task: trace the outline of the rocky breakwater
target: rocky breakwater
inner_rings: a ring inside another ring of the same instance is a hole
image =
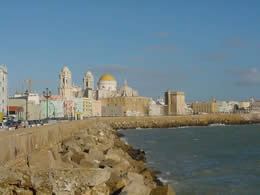
[[[115,129],[125,129],[146,128],[167,128],[185,126],[206,126],[212,124],[223,124],[230,125],[239,124],[260,123],[260,116],[253,115],[249,114],[209,114],[207,115],[198,115],[176,116],[169,116],[147,117],[123,117],[107,118],[103,118],[95,119],[99,122],[104,122],[111,125]]]
[[[120,140],[118,133],[107,124],[90,119],[79,123],[76,130],[69,136],[60,139],[56,138],[57,142],[48,143],[32,150],[25,155],[13,159],[4,163],[0,168],[0,194],[9,195],[45,195],[49,194],[56,195],[104,195],[115,194],[134,195],[175,194],[171,187],[167,185],[163,186],[156,180],[155,173],[151,170],[145,167],[145,160],[144,153],[129,146]],[[54,132],[56,127],[60,133],[67,126],[56,126],[53,129]],[[25,139],[24,146],[29,145],[29,139]],[[14,150],[15,155],[19,153],[19,147]],[[43,142],[39,137],[38,142]],[[43,127],[42,131],[46,131],[43,129],[49,127]],[[74,125],[71,125],[72,130]]]

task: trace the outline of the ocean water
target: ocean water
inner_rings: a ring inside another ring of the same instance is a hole
[[[142,149],[146,152],[147,166],[161,172],[158,176],[165,183],[171,184],[177,193],[177,195],[240,195],[260,195],[260,125],[243,125],[239,126],[221,126],[199,127],[190,127],[166,129],[136,129],[120,131],[125,135],[124,139],[131,145],[136,148]]]

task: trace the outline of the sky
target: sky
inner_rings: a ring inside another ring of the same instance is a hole
[[[185,91],[186,101],[208,101],[212,96],[219,100],[248,100],[252,96],[256,99],[260,99],[260,23],[260,0],[254,0],[220,0],[216,1],[200,0],[109,0],[79,0],[75,1],[67,0],[46,0],[42,1],[26,0],[16,0],[0,1],[0,64],[6,65],[8,69],[9,93],[11,95],[18,91],[24,90],[27,85],[22,86],[23,80],[33,79],[32,89],[40,94],[47,87],[56,95],[58,91],[58,75],[65,64],[71,71],[74,84],[82,87],[83,74],[87,71],[92,71],[94,75],[96,84],[101,74],[110,73],[116,78],[119,87],[123,85],[123,81],[127,80],[129,86],[137,90],[140,95],[155,98],[162,95],[169,89],[175,91]]]

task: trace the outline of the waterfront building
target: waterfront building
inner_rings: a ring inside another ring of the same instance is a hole
[[[10,117],[14,119],[15,120],[23,120],[23,119],[22,115],[24,111],[23,108],[24,107],[14,106],[8,106],[8,117]]]
[[[100,117],[101,115],[101,101],[92,99],[90,98],[82,98],[83,102],[83,117]]]
[[[239,109],[242,110],[248,110],[250,106],[250,101],[240,101],[239,104]]]
[[[74,104],[72,100],[69,100],[65,99],[64,102],[64,117],[68,119],[72,119],[74,116]]]
[[[18,115],[15,117],[18,121],[18,119],[22,120],[26,120],[26,117],[28,121],[29,120],[38,120],[42,119],[42,115],[41,113],[42,109],[41,108],[41,104],[36,102],[33,100],[29,100],[28,96],[27,96],[23,95],[25,96],[15,97],[10,97],[8,100],[8,108],[15,107],[19,109],[19,117]],[[18,110],[17,111],[18,113]],[[27,114],[27,117],[26,116]]]
[[[211,98],[213,99],[209,102],[198,102],[192,103],[192,107],[193,111],[194,114],[205,113],[218,113],[219,111],[219,106],[217,102],[216,102],[214,98]]]
[[[90,98],[82,98],[83,102],[83,117],[91,117],[92,115],[92,100],[94,99]]]
[[[222,101],[217,101],[217,102],[219,109],[219,113],[233,113],[234,111],[235,105],[238,105],[238,102]]]
[[[74,104],[74,116],[76,120],[83,119],[83,99],[81,98],[73,98],[72,100]]]
[[[167,114],[170,115],[185,115],[187,110],[186,108],[187,108],[185,101],[185,96],[184,92],[176,92],[169,90],[166,92],[165,93],[165,104],[166,104],[168,109],[167,110]]]
[[[102,104],[100,100],[92,100],[92,116],[94,117],[98,117],[102,116]]]
[[[54,99],[48,100],[48,110],[47,107],[47,102],[44,98],[44,100],[41,100],[41,116],[43,119],[47,118],[47,109],[48,111],[48,118],[64,118],[64,101],[62,100],[57,100],[59,99],[53,100]]]
[[[256,113],[260,113],[260,101],[256,101],[252,104],[251,108],[251,112]]]
[[[164,105],[156,103],[152,100],[149,102],[149,111],[148,115],[151,116],[161,116],[165,115],[165,112],[168,107]]]
[[[0,112],[5,113],[3,114],[7,114],[8,98],[8,71],[6,67],[4,66],[0,66]]]
[[[143,97],[137,96],[139,97],[132,97],[120,96],[122,97],[117,97],[105,98],[101,99],[102,105],[102,116],[147,116],[149,113],[149,103],[152,99],[151,98]]]
[[[250,109],[249,107],[250,112],[255,113],[260,113],[260,100],[254,100],[254,99],[252,96],[250,99]]]

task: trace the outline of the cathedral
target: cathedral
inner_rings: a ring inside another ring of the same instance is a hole
[[[113,76],[109,74],[105,74],[101,76],[97,84],[97,88],[95,90],[94,85],[94,77],[91,72],[87,71],[84,75],[83,80],[83,88],[77,86],[72,83],[72,74],[70,70],[65,65],[61,71],[59,75],[59,95],[63,97],[69,98],[70,97],[79,97],[77,98],[85,97],[98,100],[103,98],[120,97],[137,97],[139,93],[128,86],[126,80],[122,88],[117,88],[117,82]]]

